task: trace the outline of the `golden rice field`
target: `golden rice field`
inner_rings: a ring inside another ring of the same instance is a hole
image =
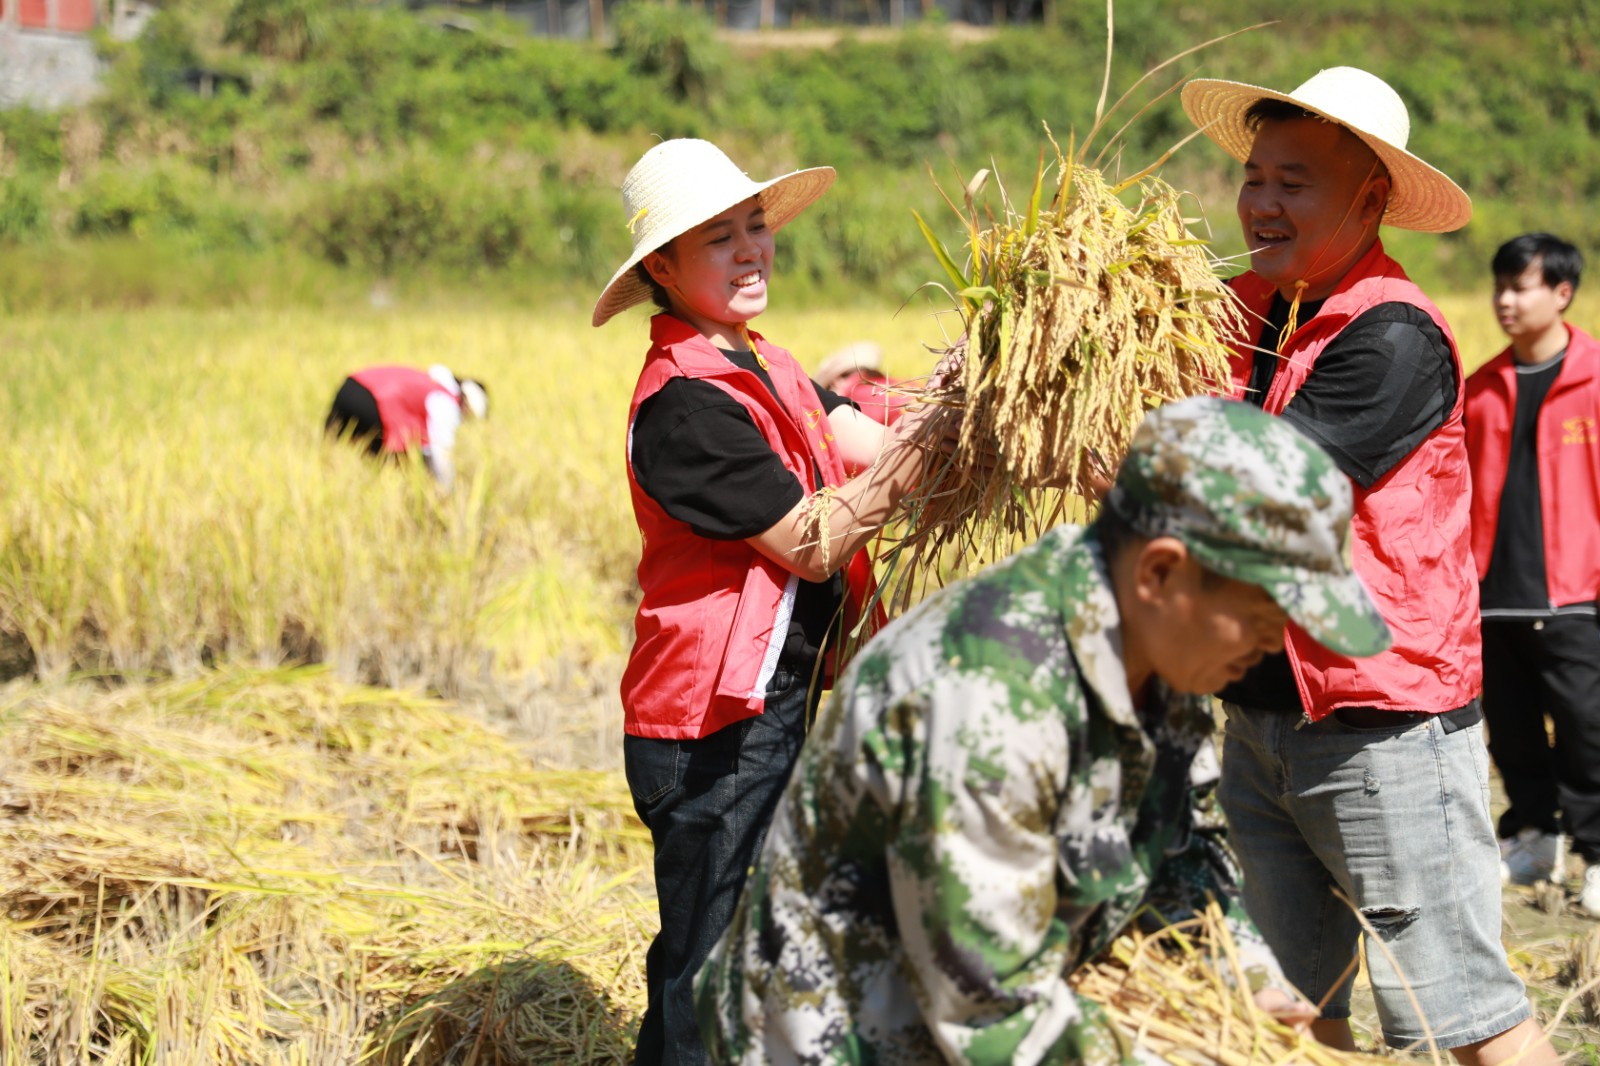
[[[629,636],[637,545],[622,478],[624,414],[645,336],[642,313],[597,332],[577,305],[533,309],[87,312],[0,320],[0,805],[0,1063],[228,1064],[626,1062],[642,1001],[642,954],[655,925],[647,840],[622,783],[615,683]],[[490,384],[492,418],[462,430],[457,493],[441,498],[419,469],[379,468],[321,437],[325,407],[348,370],[386,361],[447,364]],[[772,311],[758,325],[810,365],[850,340],[878,340],[895,374],[920,373],[951,330],[919,303],[902,310]],[[1600,962],[1600,932],[1519,904],[1507,913],[1514,953],[1547,1019]],[[1446,301],[1471,362],[1501,347],[1484,297]],[[1568,1027],[1563,1040],[1597,1063],[1595,1030]],[[1569,1019],[1600,1025],[1600,996],[1570,1004]]]

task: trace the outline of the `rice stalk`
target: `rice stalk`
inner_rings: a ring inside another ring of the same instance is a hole
[[[1559,1019],[1571,1008],[1573,1019],[1581,1024],[1591,1026],[1600,1025],[1600,930],[1596,930],[1583,937],[1575,937],[1569,945],[1567,957],[1562,964],[1560,980],[1573,988],[1555,1015]]]
[[[917,219],[944,266],[967,327],[959,382],[921,394],[928,400],[958,407],[963,414],[959,446],[942,472],[930,461],[926,489],[905,500],[898,561],[910,577],[924,561],[954,550],[957,568],[970,557],[994,556],[1066,518],[1081,517],[1098,484],[1110,480],[1146,411],[1182,397],[1218,392],[1228,380],[1229,338],[1243,322],[1243,308],[1218,276],[1213,260],[1181,211],[1185,195],[1148,172],[1115,184],[1051,140],[1054,165],[1041,164],[1025,204],[1014,203],[1001,188],[998,218],[977,199],[991,175],[982,171],[963,191],[969,259],[961,269],[928,225]]]
[[[1378,1056],[1334,1050],[1276,1020],[1257,1006],[1240,969],[1236,946],[1215,904],[1205,913],[1152,934],[1133,932],[1118,939],[1108,950],[1073,976],[1075,991],[1102,1006],[1109,1017],[1145,1050],[1177,1066],[1247,1066],[1299,1062],[1315,1066],[1358,1066],[1376,1061]]]
[[[538,771],[516,745],[459,709],[435,700],[339,684],[328,670],[236,670],[191,681],[97,692],[83,687],[35,691],[0,713],[0,967],[0,1061],[70,1063],[229,1063],[625,1061],[642,998],[642,955],[655,915],[645,881],[649,841],[616,774]],[[472,1044],[439,1028],[445,1016],[471,1021]]]

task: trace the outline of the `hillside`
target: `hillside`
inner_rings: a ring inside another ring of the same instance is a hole
[[[0,300],[11,307],[114,302],[318,301],[364,290],[373,278],[515,297],[594,289],[627,248],[614,190],[631,161],[659,136],[710,136],[756,174],[827,162],[841,169],[839,187],[783,243],[781,268],[819,294],[903,298],[932,273],[908,207],[945,219],[929,167],[949,189],[984,165],[1019,185],[1033,175],[1048,123],[1064,143],[1092,127],[1104,72],[1105,10],[1097,3],[1055,3],[1050,24],[977,33],[929,24],[897,34],[847,31],[793,38],[822,44],[772,49],[769,36],[719,34],[690,7],[643,5],[619,9],[610,45],[535,38],[475,7],[417,11],[338,0],[172,0],[136,42],[104,42],[107,90],[95,104],[62,113],[0,112]],[[1478,205],[1473,225],[1449,238],[1393,239],[1422,282],[1475,288],[1489,254],[1506,237],[1530,228],[1555,228],[1590,250],[1600,245],[1600,217],[1584,209],[1600,192],[1600,23],[1592,4],[1426,0],[1401,7],[1370,0],[1331,0],[1316,11],[1237,35],[1178,61],[1135,90],[1106,129],[1134,120],[1106,161],[1126,172],[1152,162],[1191,131],[1167,86],[1194,72],[1289,88],[1325,65],[1360,64],[1389,79],[1412,105],[1412,148],[1461,182]],[[1185,50],[1280,14],[1263,0],[1192,0],[1181,5],[1120,5],[1109,100],[1134,86],[1141,74]],[[1200,139],[1180,149],[1163,173],[1198,196],[1222,253],[1237,251],[1232,163]]]

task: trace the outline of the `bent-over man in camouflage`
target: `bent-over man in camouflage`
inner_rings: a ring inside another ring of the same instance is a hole
[[[1312,1008],[1287,992],[1275,960],[1239,906],[1230,858],[1214,831],[1196,828],[1190,778],[1209,752],[1212,714],[1207,698],[1280,644],[1287,619],[1347,656],[1371,655],[1388,645],[1388,631],[1347,562],[1350,485],[1326,454],[1290,426],[1247,405],[1210,398],[1175,403],[1148,416],[1094,525],[1057,529],[1013,556],[928,598],[882,632],[859,654],[809,737],[733,921],[699,976],[700,1023],[713,1061],[745,1063],[1123,1063],[1136,1060],[1130,1038],[1066,983],[1072,971],[1114,939],[1147,906],[1167,921],[1185,918],[1213,896],[1224,906],[1259,1002],[1296,1021],[1310,1020]]]

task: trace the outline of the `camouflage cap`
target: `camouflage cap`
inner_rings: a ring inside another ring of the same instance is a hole
[[[1286,422],[1243,402],[1200,396],[1151,411],[1138,430],[1105,504],[1143,536],[1176,536],[1207,570],[1263,587],[1301,629],[1330,650],[1351,657],[1374,655],[1390,647],[1390,632],[1350,562],[1349,534],[1353,503],[1348,480],[1325,451]]]

